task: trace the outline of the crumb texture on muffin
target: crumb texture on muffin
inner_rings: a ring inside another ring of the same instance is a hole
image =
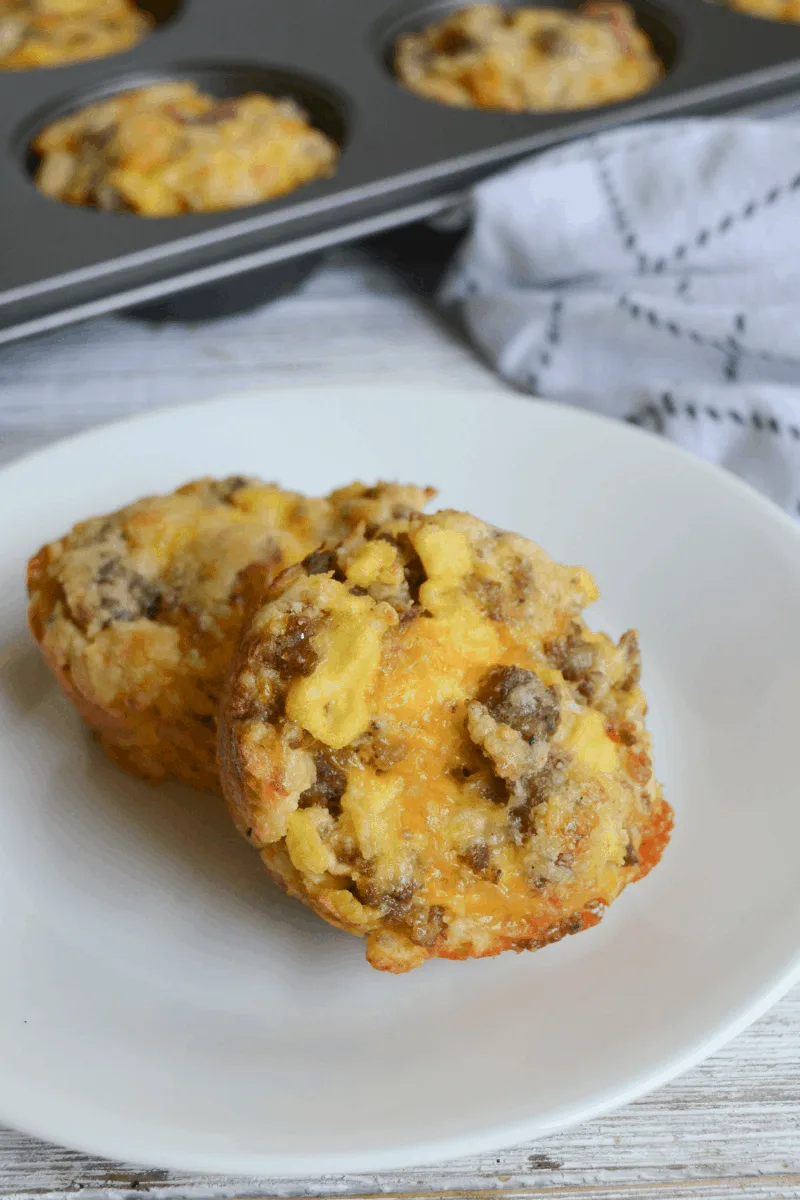
[[[402,83],[419,96],[445,104],[516,112],[579,109],[617,102],[651,89],[663,77],[663,67],[648,38],[637,23],[633,10],[619,0],[588,0],[575,11],[533,6],[508,9],[493,3],[470,5],[430,25],[420,33],[401,34],[395,48],[395,72]]]
[[[433,957],[460,959],[538,947],[595,923],[624,887],[654,866],[670,833],[671,815],[653,775],[636,633],[626,632],[618,643],[587,628],[580,613],[598,594],[587,570],[557,564],[533,543],[458,512],[396,517],[377,526],[359,526],[337,546],[324,547],[274,580],[244,634],[223,700],[220,727],[220,764],[223,786],[239,829],[260,852],[270,875],[337,927],[366,936],[368,961],[383,970],[406,971]]]
[[[43,547],[28,565],[30,627],[57,679],[113,758],[124,768],[154,781],[170,775],[192,785],[217,790],[216,731],[220,695],[248,605],[255,602],[255,588],[333,535],[341,537],[357,523],[407,512],[426,502],[431,492],[403,484],[353,485],[324,498],[311,498],[244,476],[194,481],[171,494],[145,498],[117,512],[82,522],[64,537]]]
[[[154,26],[153,17],[131,0],[0,0],[0,69],[31,69],[106,57],[129,49],[144,39]]]
[[[64,202],[115,211],[130,211],[146,217],[168,217],[190,212],[213,212],[256,204],[273,199],[311,181],[334,174],[339,148],[326,134],[312,126],[296,101],[257,93],[221,100],[204,93],[188,80],[154,84],[94,103],[45,127],[32,144],[40,159],[35,181],[42,192]]]

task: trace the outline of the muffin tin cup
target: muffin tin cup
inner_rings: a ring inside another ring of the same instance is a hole
[[[274,266],[258,268],[243,273],[230,280],[189,289],[159,300],[126,309],[124,315],[152,324],[161,324],[170,322],[193,323],[208,321],[249,311],[290,294],[303,284],[322,263],[325,254],[318,252],[294,257]]]
[[[231,305],[234,278],[433,214],[448,206],[464,189],[500,167],[559,142],[636,121],[678,114],[717,112],[769,99],[800,88],[800,27],[748,17],[706,0],[635,0],[633,7],[669,69],[653,90],[612,106],[568,112],[515,114],[448,107],[415,96],[393,79],[390,48],[397,33],[418,28],[459,4],[398,6],[395,0],[295,0],[186,0],[136,48],[112,58],[31,71],[0,71],[0,222],[4,247],[0,260],[0,343],[106,312],[152,304],[175,295],[222,284]],[[155,219],[66,205],[38,193],[32,178],[31,140],[46,123],[102,96],[168,78],[187,78],[223,96],[257,88],[295,96],[343,148],[336,173],[268,203],[225,212]]]

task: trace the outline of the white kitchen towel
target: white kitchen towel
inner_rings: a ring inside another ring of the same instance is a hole
[[[480,350],[507,379],[532,393],[642,424],[738,473],[800,520],[800,118],[769,121],[741,118],[671,121],[618,130],[548,152],[476,187],[471,201],[471,230],[439,290],[440,302],[458,317]]]

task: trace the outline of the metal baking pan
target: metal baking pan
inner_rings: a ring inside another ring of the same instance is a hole
[[[201,302],[217,284],[217,312],[235,308],[235,278],[261,300],[299,278],[322,249],[428,216],[446,207],[461,190],[502,165],[561,141],[634,121],[669,115],[720,111],[770,99],[800,87],[800,27],[748,17],[706,0],[633,0],[638,17],[668,69],[664,79],[652,91],[617,105],[571,113],[513,114],[453,108],[418,98],[401,87],[391,75],[391,49],[399,32],[420,28],[458,3],[424,5],[394,0],[149,0],[159,25],[150,37],[125,54],[86,63],[28,71],[0,71],[0,343],[125,307],[152,312],[153,303],[178,294]],[[343,150],[336,174],[269,203],[224,213],[152,219],[60,204],[39,193],[32,182],[31,139],[45,123],[100,97],[162,78],[190,78],[215,95],[230,96],[254,89],[296,97],[317,125],[339,142]],[[154,311],[170,315],[170,301]]]

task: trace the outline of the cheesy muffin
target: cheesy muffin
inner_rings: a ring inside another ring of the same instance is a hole
[[[195,786],[217,790],[216,729],[220,694],[248,603],[248,567],[259,562],[259,581],[299,560],[332,534],[339,536],[362,524],[407,514],[427,501],[431,492],[410,486],[383,484],[370,488],[355,483],[324,498],[310,499],[248,477],[193,481],[172,494],[145,498],[115,513],[83,522],[61,539],[42,548],[28,567],[29,621],[32,632],[56,678],[113,759],[126,770],[155,781],[169,775]]]
[[[795,23],[800,23],[800,0],[725,0],[728,6],[740,12],[753,16],[780,22]]]
[[[462,959],[537,948],[594,924],[627,884],[644,876],[660,858],[671,827],[671,813],[654,779],[636,633],[629,631],[617,643],[585,626],[580,611],[599,594],[587,570],[557,564],[532,542],[459,512],[395,519],[316,552],[268,585],[243,636],[223,699],[220,724],[220,773],[234,819],[276,881],[336,927],[366,937],[368,961],[378,969],[401,973],[435,957]]]
[[[106,57],[129,49],[144,39],[155,25],[152,15],[142,10],[131,0],[0,0],[0,69],[26,69],[51,66]]]
[[[333,174],[338,156],[337,144],[312,125],[294,100],[255,93],[221,101],[198,90],[192,82],[158,83],[92,104],[46,127],[32,143],[40,159],[35,181],[39,190],[58,201],[116,211],[129,211],[145,217],[166,217],[192,212],[212,212],[252,205],[276,198],[304,184]]]
[[[663,77],[663,66],[629,6],[616,0],[591,0],[574,11],[534,6],[509,8],[493,3],[469,5],[419,32],[400,35],[395,48],[395,71],[401,82],[417,95],[446,104],[517,112],[579,109],[617,102],[651,89]]]

